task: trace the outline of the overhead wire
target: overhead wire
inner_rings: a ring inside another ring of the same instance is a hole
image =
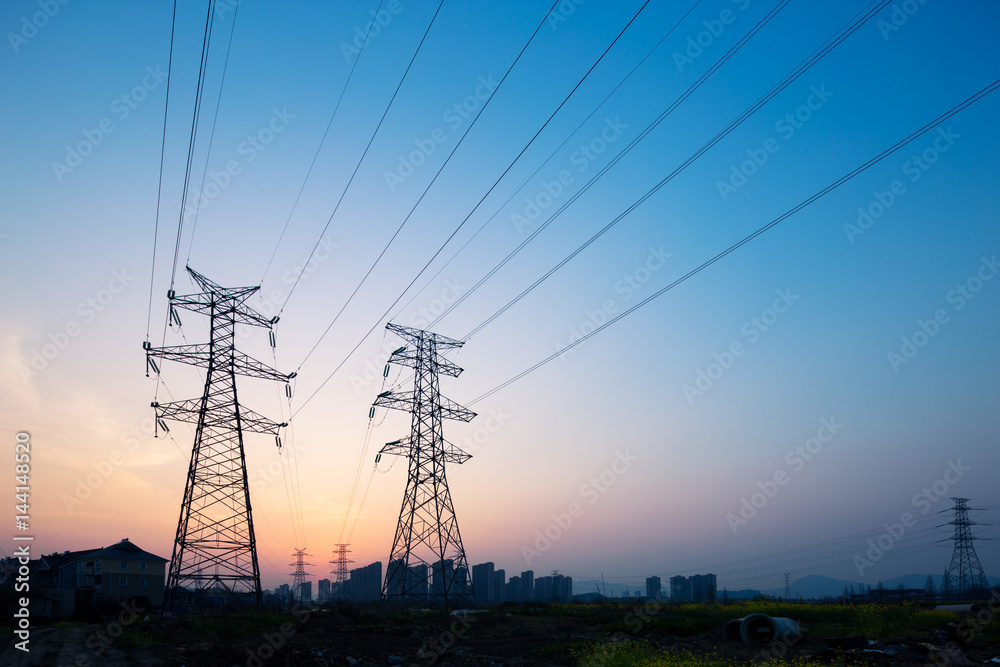
[[[366,281],[404,227],[410,218],[441,174],[477,122],[496,95],[497,92],[503,85],[510,73],[519,61],[559,1],[560,0],[556,0],[537,27],[502,77],[490,95],[479,108],[477,112],[455,145],[424,190],[405,217],[363,277],[346,301],[305,357],[299,367],[299,369],[317,348]],[[363,341],[379,325],[381,319],[375,324],[358,344],[350,354],[359,347]],[[388,313],[394,307],[396,302],[394,302],[385,313]],[[410,283],[411,287],[419,276],[419,273]],[[453,237],[458,230],[457,228],[452,234]],[[403,298],[401,293],[399,298]],[[436,252],[440,253],[440,249]],[[409,286],[405,289],[409,290]],[[437,253],[433,256],[436,257]]]
[[[889,0],[875,0],[846,24],[820,47],[736,118],[652,188],[542,276],[467,334],[463,339],[468,340],[496,319],[617,224],[703,155],[781,92],[888,5]],[[431,326],[448,314],[485,281],[495,273],[496,268],[468,291],[432,322]],[[533,239],[534,233],[498,265],[497,269]]]
[[[177,233],[175,244],[170,285],[171,289],[174,287],[182,237],[191,174],[193,166],[194,149],[199,125],[201,105],[203,96],[208,54],[210,45],[212,29],[214,22],[214,11],[215,1],[211,0],[208,4],[205,32],[203,38],[202,51],[193,112],[181,201]]]
[[[476,291],[558,218],[597,182],[625,157],[675,110],[695,92],[778,14],[791,0],[782,0],[774,7],[735,44],[679,96],[653,121],[618,153],[581,188],[566,201],[522,242],[484,276],[446,308],[431,324],[432,326],[450,313]]]
[[[458,232],[488,195],[497,185],[503,177],[537,137],[600,61],[648,3],[647,1],[612,43],[551,115],[514,160],[494,183],[490,190],[479,202],[473,210],[451,233],[445,241],[393,302],[331,373],[297,410],[295,415],[313,398],[364,342],[367,338],[381,323],[383,319],[396,305]],[[552,10],[550,9],[503,76],[491,95],[484,103],[460,139],[423,192],[389,242],[358,285],[348,300],[334,318],[303,360],[299,368],[305,363],[328,333],[353,297],[358,291],[410,217],[434,183],[482,114],[523,54],[534,39]]]
[[[994,91],[1000,84],[998,79],[935,119],[816,193],[755,231],[656,292],[604,322],[557,352],[545,358],[466,404],[470,406],[490,396],[545,365],[574,347],[582,343],[677,286],[748,243],[796,213],[897,151],[970,105]]]
[[[346,507],[343,524],[336,543],[343,543],[342,539],[353,507],[354,500],[364,466],[364,462],[367,458],[373,429],[373,417],[374,405],[369,409],[369,416],[365,431],[362,437],[362,444],[352,483],[352,487]],[[368,404],[372,405],[375,392],[376,383],[372,382],[369,394]],[[386,377],[384,373],[379,393],[385,390]],[[384,349],[387,332],[384,330],[382,343],[379,349]]]
[[[437,18],[443,5],[444,0],[440,0],[439,4],[400,80],[365,148],[344,188],[341,193],[335,206],[307,259],[306,264],[310,261],[321,243],[359,169],[407,77]],[[350,302],[380,260],[409,218],[407,216],[353,292],[344,305],[334,318],[334,322]],[[298,274],[283,302],[278,314],[280,316],[300,281],[304,271]],[[333,325],[332,321],[331,324],[320,338],[320,341]],[[306,356],[308,358],[316,346],[314,346]]]
[[[376,21],[372,21],[368,25],[363,42],[352,65],[347,78],[341,90],[323,135],[316,150],[301,186],[298,192],[279,237],[265,268],[260,280],[262,285],[273,262],[309,179],[324,145],[356,68],[369,41],[368,36]],[[377,16],[385,0],[380,0],[374,15]]]
[[[164,107],[163,124],[157,195],[154,226],[154,233],[151,268],[148,311],[147,316],[146,341],[149,342],[151,325],[151,317],[155,277],[156,255],[158,240],[158,232],[163,183],[165,147],[171,78],[175,30],[176,26],[176,16],[177,0],[173,1],[170,43],[168,61],[166,91]]]
[[[234,10],[233,19],[230,31],[222,73],[219,92],[211,125],[211,129],[204,168],[195,208],[186,263],[190,265],[190,258],[200,213],[203,206],[201,201],[204,196],[205,181],[208,173],[208,166],[214,140],[214,136],[226,78],[232,43],[240,5],[236,3]]]
[[[688,10],[624,77],[619,82],[605,97],[550,154],[497,209],[452,255],[413,295],[407,302],[400,307],[393,319],[397,319],[402,311],[406,309],[471,243],[504,209],[527,185],[559,152],[633,75],[694,10],[703,0],[697,0]]]

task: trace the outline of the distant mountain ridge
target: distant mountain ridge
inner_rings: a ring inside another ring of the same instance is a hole
[[[853,586],[855,590],[867,590],[868,584],[852,581],[842,580],[820,575],[808,575],[792,582],[790,586],[793,598],[801,597],[806,599],[828,597],[835,597],[843,595],[844,588]],[[897,589],[901,583],[907,589],[923,589],[927,579],[928,574],[909,574],[899,577],[883,580],[882,585],[887,589]],[[764,594],[775,597],[784,597],[784,586],[779,588],[765,590]],[[936,590],[940,590],[943,577],[939,575],[931,575]],[[991,586],[1000,586],[1000,578],[994,577],[987,577]],[[871,584],[874,589],[877,584]]]

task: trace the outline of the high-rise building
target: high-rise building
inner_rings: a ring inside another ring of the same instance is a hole
[[[493,587],[494,597],[494,602],[498,604],[502,603],[509,599],[506,594],[506,576],[504,568],[494,571],[494,583]]]
[[[301,601],[308,602],[312,600],[312,582],[307,580],[301,583],[300,593],[300,597]]]
[[[427,565],[423,563],[408,567],[405,582],[405,589],[410,592],[410,596],[419,599],[427,598],[428,588],[428,570]]]
[[[436,599],[443,599],[445,583],[455,580],[454,569],[454,561],[451,559],[444,559],[434,563],[432,567],[432,577],[431,586],[432,596]],[[449,597],[454,597],[454,592],[451,592]]]
[[[646,597],[652,599],[658,599],[661,595],[661,579],[657,576],[651,576],[646,579]]]
[[[671,598],[679,600],[686,600],[698,602],[713,602],[716,598],[716,575],[710,573],[705,575],[695,575],[690,577],[676,576],[670,578],[670,584]]]
[[[533,599],[540,602],[550,602],[553,597],[553,577],[549,576],[543,576],[536,579],[535,580]]]
[[[520,588],[518,601],[529,601],[533,599],[534,595],[534,573],[532,570],[528,570],[521,573],[520,578]]]
[[[478,604],[496,604],[495,576],[494,565],[493,561],[472,566],[472,578],[474,597],[474,601]]]
[[[382,562],[376,562],[367,566],[350,570],[350,575],[345,584],[343,598],[354,601],[375,601],[380,599],[382,586]]]
[[[318,579],[317,598],[318,602],[327,602],[331,597],[331,581],[328,579]]]
[[[505,587],[505,597],[507,601],[523,601],[521,583],[521,577],[517,576],[512,576],[506,584]]]

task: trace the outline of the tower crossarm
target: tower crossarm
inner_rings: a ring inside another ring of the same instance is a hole
[[[266,318],[241,302],[257,291],[258,287],[238,288],[227,290],[225,296],[221,300],[219,294],[207,293],[174,296],[170,301],[170,306],[209,316],[230,314],[236,323],[262,327],[270,329],[275,322],[274,318]]]
[[[473,456],[466,452],[449,441],[445,440],[443,445],[442,456],[442,460],[447,463],[462,464]],[[410,457],[412,453],[411,438],[408,436],[386,444],[380,449],[379,454],[386,454],[404,456]]]
[[[187,400],[165,403],[152,403],[151,406],[155,409],[157,418],[192,423],[198,423],[201,416],[203,399],[189,399]],[[263,434],[278,435],[279,429],[285,427],[288,423],[278,423],[263,416],[245,407],[239,406],[239,419],[242,430]],[[215,421],[212,417],[212,410],[215,406],[210,403],[206,405],[205,424],[211,426],[224,426],[230,422],[232,417],[228,414],[224,414]]]
[[[388,363],[394,363],[404,366],[416,368],[421,359],[419,349],[404,348],[391,354]],[[436,353],[434,354],[433,362],[438,373],[452,377],[458,377],[463,371],[463,369],[441,355]]]
[[[460,341],[437,334],[404,326],[399,324],[389,323],[386,327],[387,330],[395,333],[405,340],[414,343],[420,340],[426,340],[433,341],[435,345],[438,349],[446,349],[459,348],[464,345],[464,341]]]
[[[381,395],[377,397],[373,405],[377,407],[384,407],[412,412],[416,409],[416,400],[412,391]],[[441,417],[467,422],[475,417],[476,413],[442,396],[438,398],[440,402]]]
[[[211,359],[211,346],[207,343],[164,347],[147,349],[147,357],[180,362],[195,366],[207,368]],[[234,351],[232,359],[232,369],[238,374],[249,377],[287,382],[297,374],[284,374],[244,353]]]

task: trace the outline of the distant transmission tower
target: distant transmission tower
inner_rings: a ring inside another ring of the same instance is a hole
[[[347,559],[347,555],[351,551],[347,548],[350,544],[337,544],[336,556],[336,560],[328,561],[337,568],[331,572],[336,577],[335,582],[335,597],[339,599],[345,599],[346,587],[348,579],[348,571],[347,564],[355,561]]]
[[[946,572],[946,576],[950,576],[952,596],[957,600],[986,599],[989,585],[974,547],[974,541],[980,539],[973,536],[971,527],[975,525],[985,525],[970,520],[968,514],[969,510],[979,510],[967,506],[968,499],[953,497],[954,507],[942,512],[954,511],[955,515],[953,521],[941,525],[955,525],[955,530],[953,538],[954,548],[951,562]]]
[[[286,382],[295,375],[284,375],[235,349],[235,329],[238,324],[271,328],[278,318],[268,319],[244,304],[260,287],[223,288],[188,267],[188,271],[203,292],[177,297],[172,289],[168,293],[171,320],[179,323],[178,308],[210,316],[210,343],[154,348],[146,341],[147,367],[159,372],[155,359],[176,361],[206,368],[204,391],[200,398],[161,404],[153,401],[158,426],[165,429],[164,419],[191,422],[197,426],[166,587],[165,610],[177,604],[221,597],[262,604],[262,595],[243,444],[243,431],[278,435],[281,425],[243,407],[237,399],[236,375]]]
[[[784,573],[785,584],[784,595],[784,599],[787,601],[791,599],[790,577],[790,573]]]
[[[446,477],[445,463],[463,463],[472,456],[444,440],[441,421],[446,418],[469,422],[475,413],[441,396],[439,390],[439,374],[457,377],[463,370],[442,356],[440,351],[460,347],[465,343],[428,332],[388,323],[387,328],[412,345],[412,349],[401,347],[391,355],[389,362],[415,368],[414,391],[396,394],[385,392],[379,395],[373,405],[409,411],[412,415],[410,437],[385,444],[379,453],[407,456],[409,460],[408,479],[383,588],[383,600],[409,601],[427,596],[430,602],[449,606],[466,602],[472,593],[467,561]],[[428,567],[431,571],[430,591],[427,595]]]
[[[296,549],[293,555],[296,560],[289,565],[296,568],[292,575],[293,581],[292,590],[297,601],[305,601],[304,588],[308,574],[305,569],[306,566],[312,566],[312,564],[304,562],[304,558],[311,555],[305,552],[305,549]]]

